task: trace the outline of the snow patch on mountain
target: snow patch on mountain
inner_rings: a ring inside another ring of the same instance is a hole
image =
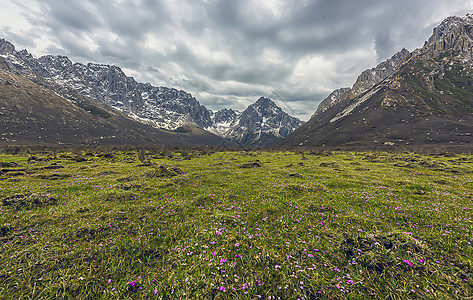
[[[292,132],[304,122],[287,114],[269,98],[261,97],[255,103],[251,105],[241,113],[227,110],[220,111],[215,114],[214,121],[214,125],[209,130],[217,132],[222,136],[241,145],[268,145],[277,141],[285,137]]]

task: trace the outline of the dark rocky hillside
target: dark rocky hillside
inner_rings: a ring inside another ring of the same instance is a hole
[[[464,17],[454,17],[446,19],[440,26],[435,29],[433,35],[422,48],[415,51],[401,62],[397,70],[365,92],[353,98],[348,97],[317,113],[306,123],[285,139],[281,144],[295,146],[327,146],[416,145],[460,145],[473,144],[473,50],[473,17],[468,15]]]

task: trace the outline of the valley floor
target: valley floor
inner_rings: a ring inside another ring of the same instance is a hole
[[[473,156],[452,154],[430,156],[411,153],[350,152],[316,153],[272,152],[209,152],[177,151],[121,151],[39,152],[34,154],[0,155],[0,298],[16,299],[67,298],[159,299],[163,298],[284,299],[409,299],[422,298],[459,299],[473,296],[473,235]]]

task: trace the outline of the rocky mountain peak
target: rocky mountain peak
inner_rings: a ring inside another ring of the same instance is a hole
[[[243,145],[254,145],[258,146],[283,137],[299,126],[303,122],[283,112],[271,99],[262,97],[245,110],[245,114],[229,109],[225,109],[212,114],[209,110],[190,94],[184,91],[166,87],[157,87],[147,83],[139,83],[132,77],[127,76],[120,67],[111,65],[92,63],[74,63],[66,56],[47,55],[36,59],[25,50],[17,52],[12,44],[5,40],[0,40],[0,53],[10,65],[24,76],[74,103],[79,104],[85,99],[111,107],[143,123],[170,130],[181,128],[189,123],[235,141]],[[248,137],[245,139],[235,138],[236,131],[238,135]],[[257,139],[262,135],[265,141]],[[252,133],[258,132],[257,137]]]
[[[300,126],[303,122],[296,118],[291,116],[282,110],[275,102],[268,98],[262,97],[255,102],[242,112],[240,117],[236,126],[230,130],[229,135],[232,139],[240,144],[249,145],[268,145],[287,136]]]
[[[14,52],[7,58],[18,69],[22,70],[28,76],[33,78],[33,74],[38,74],[47,80],[39,80],[46,86],[67,99],[74,101],[78,99],[78,95],[112,107],[147,124],[151,124],[156,127],[175,130],[188,122],[203,128],[211,125],[210,115],[207,109],[188,93],[171,88],[163,87],[155,87],[148,83],[144,84],[135,81],[133,77],[127,76],[120,67],[111,65],[92,63],[74,63],[66,56],[47,55],[36,59],[26,52]]]
[[[260,97],[256,102],[248,106],[248,108],[241,114],[247,114],[258,115],[259,118],[276,116],[286,114],[286,113],[282,111],[282,109],[278,106],[276,104],[273,100],[264,97]]]
[[[379,145],[390,146],[399,144],[408,145],[473,145],[471,134],[473,127],[473,72],[473,14],[462,17],[449,17],[433,30],[433,34],[423,47],[410,53],[404,49],[376,67],[365,71],[359,76],[352,89],[341,89],[334,92],[324,101],[313,117],[281,143],[287,145],[321,146],[326,145],[347,145],[354,146]]]
[[[253,104],[251,105],[256,106],[263,106],[263,107],[267,106],[271,106],[275,107],[277,106],[271,99],[263,97],[261,97]]]
[[[240,112],[235,110],[231,109],[224,108],[216,112],[210,112],[211,116],[212,124],[208,127],[206,129],[213,133],[223,137],[227,138],[229,137],[228,132],[238,123],[238,119],[241,114]]]
[[[351,91],[351,87],[346,87],[344,88],[340,88],[335,90],[326,98],[319,104],[315,113],[316,114],[322,113],[327,110],[331,107],[335,105],[341,100],[341,96]]]
[[[431,53],[434,58],[447,51],[455,51],[461,53],[471,53],[473,46],[473,14],[468,14],[462,17],[454,16],[446,18],[440,25],[433,29],[433,33],[429,40],[425,42],[423,51]]]
[[[386,64],[390,64],[392,67],[396,67],[406,60],[406,58],[410,57],[411,54],[409,50],[408,51],[405,47],[402,49],[385,62]],[[381,65],[383,64],[382,62]]]
[[[292,132],[304,122],[291,116],[282,110],[275,102],[268,98],[264,97],[260,97],[256,102],[250,105],[242,113],[229,109],[223,109],[213,114],[212,118],[214,122],[211,127],[206,129],[240,145],[253,146],[262,146],[271,144],[283,138]]]
[[[63,56],[57,55],[58,56],[52,55],[47,55],[39,58],[38,61],[42,64],[46,66],[51,66],[62,67],[66,66],[68,67],[72,66],[72,62],[67,56]]]
[[[13,54],[15,51],[15,46],[8,41],[4,39],[0,39],[0,55]]]
[[[213,113],[212,118],[214,123],[229,123],[233,122],[240,113],[232,109],[229,109],[225,108]]]

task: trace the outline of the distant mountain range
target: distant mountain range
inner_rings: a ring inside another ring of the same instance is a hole
[[[119,67],[92,63],[84,64],[72,62],[68,57],[47,55],[39,58],[35,58],[25,50],[16,51],[14,45],[4,39],[0,39],[0,56],[4,58],[18,74],[27,78],[45,88],[52,91],[78,105],[86,99],[91,103],[95,103],[117,110],[139,122],[158,128],[174,131],[184,126],[193,126],[211,132],[228,140],[235,144],[257,146],[266,145],[280,140],[296,129],[302,122],[282,111],[272,100],[258,101],[241,113],[229,109],[225,109],[214,113],[201,104],[189,93],[166,87],[155,87],[148,83],[140,83],[125,75]]]
[[[322,101],[311,119],[285,138],[280,144],[286,146],[335,146],[412,145],[473,145],[473,14],[462,17],[449,17],[433,30],[433,34],[423,47],[410,53],[404,49],[376,67],[363,72],[358,78],[352,88],[343,88],[335,91]]]
[[[189,93],[166,87],[159,87],[137,82],[118,67],[109,65],[72,63],[66,56],[46,56],[35,58],[25,50],[16,51],[14,46],[6,40],[0,40],[0,143],[34,144],[40,140],[45,143],[102,144],[192,144],[260,146],[275,144],[283,146],[356,146],[367,147],[378,145],[473,145],[473,14],[462,17],[448,17],[435,30],[424,46],[410,53],[405,48],[377,66],[361,73],[352,87],[337,89],[322,101],[309,121],[305,123],[287,114],[270,99],[262,97],[241,112],[229,109],[213,112],[202,105]]]

